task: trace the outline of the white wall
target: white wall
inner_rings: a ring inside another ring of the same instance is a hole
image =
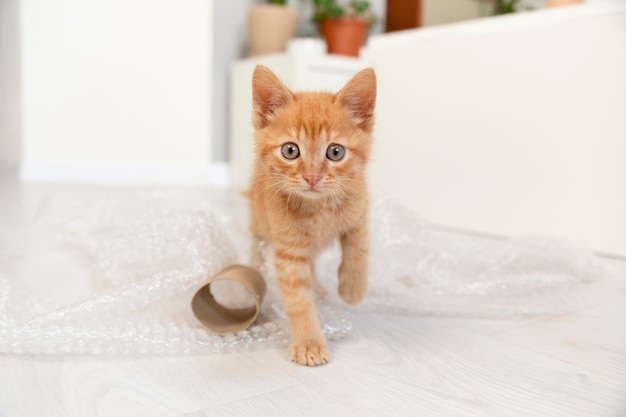
[[[228,158],[229,114],[228,110],[229,100],[229,88],[233,63],[238,59],[248,55],[248,37],[247,22],[248,8],[255,2],[251,0],[237,0],[221,1],[213,1],[214,8],[212,26],[213,36],[212,97],[212,142],[214,159],[225,162]]]
[[[23,173],[26,178],[43,179],[54,177],[56,171],[61,176],[104,175],[126,169],[129,175],[143,171],[158,175],[160,169],[184,166],[194,175],[208,167],[212,159],[211,136],[212,2],[205,0],[174,1],[168,0],[111,0],[104,2],[61,0],[21,0],[21,16]],[[89,173],[90,167],[97,167],[101,174]]]
[[[626,255],[626,6],[616,3],[615,7],[578,6],[475,21],[371,39],[366,57],[377,70],[379,85],[376,138],[371,178],[376,189],[389,192],[437,223],[463,228],[506,235],[549,234],[580,241],[597,249]]]
[[[492,6],[492,1],[476,0],[423,0],[422,13],[422,27],[444,24],[477,18],[490,15]]]
[[[1,0],[0,5],[0,164],[13,166],[18,164],[21,154],[21,134],[19,114],[21,96],[20,91],[19,40],[19,0]]]

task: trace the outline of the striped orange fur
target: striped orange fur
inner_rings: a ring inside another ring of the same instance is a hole
[[[290,358],[299,364],[313,366],[328,362],[330,355],[317,316],[311,293],[316,283],[314,264],[317,253],[338,238],[342,247],[342,262],[338,272],[338,291],[343,300],[350,304],[358,304],[367,292],[367,266],[368,246],[367,213],[369,203],[366,181],[366,170],[372,142],[373,117],[376,93],[376,79],[373,69],[366,69],[358,73],[336,94],[316,92],[291,92],[268,68],[257,66],[252,79],[256,156],[252,181],[248,194],[251,201],[251,231],[257,239],[272,243],[278,279],[290,325],[292,341],[289,351]],[[253,254],[253,259],[258,259],[258,254]]]

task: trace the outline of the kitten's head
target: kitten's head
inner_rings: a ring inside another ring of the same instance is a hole
[[[293,93],[267,67],[257,66],[253,76],[253,122],[255,129],[257,157],[257,169],[262,170],[272,187],[271,191],[300,196],[307,199],[318,199],[324,197],[341,198],[355,193],[359,194],[365,181],[365,170],[371,148],[374,110],[376,94],[376,79],[373,69],[366,69],[358,73],[336,94],[315,92]]]

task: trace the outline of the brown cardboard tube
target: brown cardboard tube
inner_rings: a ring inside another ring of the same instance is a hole
[[[236,333],[249,327],[255,320],[259,313],[261,304],[266,291],[266,285],[262,276],[254,269],[241,265],[234,265],[225,269],[210,279],[208,283],[197,291],[192,300],[191,305],[194,314],[198,320],[215,333],[222,334]],[[219,304],[211,292],[211,284],[220,280],[228,280],[236,282],[244,287],[253,297],[254,305],[243,308],[232,309]]]

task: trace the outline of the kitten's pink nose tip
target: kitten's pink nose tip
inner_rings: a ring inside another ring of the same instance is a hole
[[[308,173],[303,175],[304,178],[311,188],[316,184],[318,183],[321,178],[321,175],[316,173]]]

